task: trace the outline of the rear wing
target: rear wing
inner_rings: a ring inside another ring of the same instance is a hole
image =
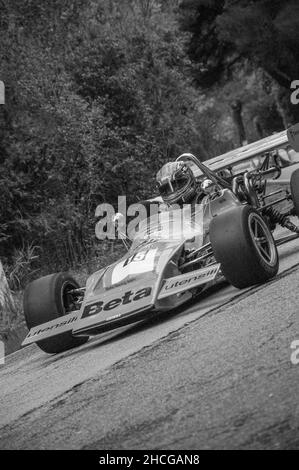
[[[299,124],[296,124],[288,129],[255,142],[236,149],[206,161],[205,165],[213,171],[218,171],[227,168],[232,168],[238,166],[242,166],[242,170],[251,169],[258,165],[260,157],[263,157],[265,153],[278,150],[281,157],[287,164],[291,165],[299,162]]]

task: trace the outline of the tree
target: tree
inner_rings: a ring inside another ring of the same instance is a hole
[[[4,256],[7,263],[27,264],[33,257],[34,269],[43,270],[37,274],[63,269],[92,257],[104,247],[95,240],[95,208],[102,202],[117,203],[117,195],[127,194],[129,203],[155,194],[154,176],[161,164],[186,150],[197,152],[201,129],[196,123],[200,112],[197,95],[189,75],[189,61],[184,50],[184,34],[178,31],[173,3],[155,0],[54,0],[50,2],[34,0],[0,0],[2,8],[0,22],[0,77],[7,85],[7,103],[0,118],[0,162],[0,256]]]
[[[237,66],[244,65],[248,60],[254,69],[262,69],[272,80],[274,84],[272,91],[274,95],[285,126],[299,120],[299,108],[290,104],[290,90],[291,82],[299,77],[299,51],[298,47],[299,35],[299,6],[297,1],[291,0],[253,0],[249,2],[244,0],[183,0],[181,4],[181,23],[182,29],[190,33],[188,48],[189,55],[196,64],[195,69],[195,77],[199,85],[203,87],[210,87],[216,83],[230,80]]]

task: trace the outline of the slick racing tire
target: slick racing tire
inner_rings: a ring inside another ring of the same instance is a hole
[[[27,326],[29,329],[63,316],[71,312],[70,299],[68,293],[71,290],[79,287],[78,283],[67,273],[58,273],[45,276],[30,283],[26,288],[24,294],[24,313]],[[88,339],[88,337],[75,338],[69,331],[37,342],[36,344],[45,352],[50,354],[59,353],[84,344]]]
[[[246,205],[242,205],[228,210],[213,218],[210,225],[210,240],[216,261],[220,263],[222,272],[226,279],[236,288],[245,288],[259,283],[263,283],[274,277],[277,274],[279,266],[279,260],[276,246],[271,232],[267,224],[257,211],[250,206]]]
[[[292,173],[290,181],[290,186],[292,198],[296,214],[299,218],[299,168]]]

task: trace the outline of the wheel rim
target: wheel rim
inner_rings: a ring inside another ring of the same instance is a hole
[[[62,302],[62,303],[64,307],[64,315],[65,315],[75,310],[72,308],[72,304],[70,301],[70,296],[69,292],[74,289],[78,287],[77,286],[69,281],[68,281],[64,283],[61,290]]]
[[[273,267],[276,263],[277,254],[274,240],[270,231],[263,219],[257,214],[251,213],[249,217],[249,226],[251,235],[254,245],[263,261],[269,265]]]

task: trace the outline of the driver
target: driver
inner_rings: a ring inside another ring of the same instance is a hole
[[[179,205],[180,207],[184,204],[198,204],[202,201],[204,194],[201,188],[201,185],[197,183],[192,170],[185,162],[180,161],[178,162],[170,162],[165,164],[158,172],[156,178],[159,192],[164,202],[167,206],[171,206],[175,204]]]

